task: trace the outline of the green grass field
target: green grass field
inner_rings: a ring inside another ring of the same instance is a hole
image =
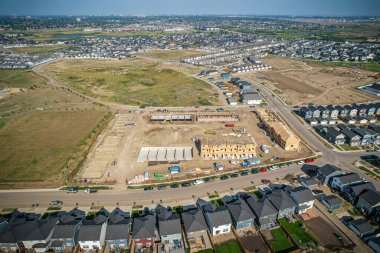
[[[91,61],[79,60],[63,61],[46,65],[45,71],[53,73],[56,79],[87,95],[99,98],[105,101],[109,101],[124,104],[142,106],[187,106],[212,105],[217,104],[218,99],[215,95],[215,92],[209,84],[201,80],[186,75],[181,72],[168,68],[160,68],[159,64],[139,59],[131,59],[127,61]]]
[[[283,228],[286,230],[297,244],[299,246],[303,246],[313,242],[313,240],[311,236],[303,229],[304,224],[300,221],[292,222],[294,223],[290,223],[285,219],[287,218],[280,218],[278,220]]]
[[[221,244],[215,246],[215,252],[218,253],[238,253],[243,252],[240,249],[239,245],[238,245],[237,241],[231,241]]]
[[[293,248],[293,244],[288,240],[285,233],[281,228],[277,228],[270,231],[275,239],[270,241],[269,242],[270,245],[272,249],[276,252],[287,252],[291,249]]]
[[[0,90],[6,88],[23,88],[28,89],[46,86],[46,82],[45,78],[42,77],[37,74],[36,74],[31,70],[8,69],[0,69]]]
[[[58,52],[68,47],[68,45],[45,45],[41,46],[35,46],[23,47],[19,47],[11,48],[11,50],[20,53],[39,54],[50,54]]]
[[[159,59],[174,60],[178,60],[184,58],[196,56],[205,54],[205,52],[194,50],[153,50],[146,52],[137,54],[137,56],[142,56],[155,58]]]
[[[198,253],[213,253],[215,252],[211,249],[206,249],[202,250],[196,252]]]

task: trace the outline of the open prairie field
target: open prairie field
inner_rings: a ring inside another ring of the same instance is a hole
[[[370,76],[374,73],[365,70],[348,68],[337,66],[326,66],[309,62],[300,61],[298,60],[271,56],[263,60],[263,62],[272,66],[274,70],[265,72],[249,73],[245,75],[268,87],[283,99],[287,103],[291,105],[303,105],[308,103],[325,104],[345,104],[365,102],[377,100],[376,96],[357,90],[356,87],[373,82],[373,80]]]
[[[191,50],[153,50],[147,52],[136,54],[139,56],[151,57],[154,58],[168,60],[178,60],[184,58],[196,56],[206,54],[206,52],[205,51]]]
[[[23,47],[19,47],[9,48],[13,51],[20,53],[39,54],[50,54],[58,52],[70,46],[66,45],[44,45],[42,46],[33,46]]]
[[[36,88],[46,86],[46,80],[42,77],[30,70],[12,69],[0,69],[0,90],[6,88],[20,88],[29,89],[32,87]]]
[[[53,88],[44,87],[19,93],[12,94],[0,100],[0,174],[0,188],[24,188],[55,187],[60,186],[80,162],[88,147],[107,120],[108,115],[106,109],[84,99],[61,88],[51,89]]]
[[[123,61],[75,60],[69,60],[56,62],[48,64],[42,67],[43,71],[53,76],[53,78],[71,87],[84,94],[107,101],[130,105],[145,106],[186,106],[209,105],[217,104],[218,98],[211,86],[207,83],[203,81],[187,75],[188,74],[175,66],[134,58]]]

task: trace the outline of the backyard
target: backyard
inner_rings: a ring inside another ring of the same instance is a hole
[[[238,241],[232,240],[234,241],[231,241],[221,244],[215,246],[215,252],[218,253],[237,253],[241,252],[240,248],[237,242]]]
[[[304,246],[314,242],[313,239],[305,230],[303,222],[299,221],[292,222],[288,222],[286,218],[280,218],[278,220],[283,228],[285,229],[292,238],[297,244],[299,247]]]
[[[269,243],[272,249],[276,252],[286,252],[290,251],[293,247],[293,245],[287,238],[286,233],[280,228],[275,229],[271,230],[272,235],[274,238],[274,239],[269,241]]]

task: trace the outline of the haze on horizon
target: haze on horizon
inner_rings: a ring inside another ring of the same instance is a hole
[[[380,0],[374,0],[297,0],[220,0],[108,0],[110,1],[102,0],[0,0],[0,15],[104,15],[132,15],[136,14],[155,15],[279,15],[302,16],[380,16]]]

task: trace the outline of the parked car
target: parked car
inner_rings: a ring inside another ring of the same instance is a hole
[[[299,165],[301,165],[305,163],[304,161],[300,161],[296,163]]]
[[[78,189],[76,188],[68,188],[66,192],[69,193],[77,193],[78,191]]]
[[[262,168],[261,170],[260,168],[260,173],[264,173],[268,171],[268,169],[266,168]]]
[[[244,171],[239,174],[242,176],[247,176],[248,174],[248,172],[246,171]]]
[[[166,190],[167,187],[163,185],[160,186],[156,189],[161,190]]]
[[[63,202],[59,200],[53,200],[55,201],[51,201],[50,204],[50,205],[55,206],[64,204],[63,203]]]
[[[239,163],[239,162],[234,160],[231,160],[230,163],[234,165],[240,164]]]
[[[196,180],[192,183],[195,185],[199,185],[204,183],[204,180],[200,179]]]
[[[259,173],[259,170],[255,169],[252,169],[251,172],[251,174],[255,174]]]
[[[238,175],[237,173],[234,173],[230,175],[231,178],[235,178],[239,176]]]
[[[261,181],[262,183],[267,184],[271,183],[271,180],[267,179],[262,179]]]
[[[86,194],[87,193],[94,193],[98,192],[98,189],[94,188],[88,188],[84,190]]]
[[[146,187],[145,186],[144,191],[148,191],[153,190],[153,187]]]
[[[173,188],[178,188],[179,186],[180,185],[173,183],[175,184],[171,184],[170,187]]]
[[[183,187],[187,187],[191,186],[191,184],[187,182],[186,183],[182,183],[181,186]]]
[[[308,163],[313,163],[314,161],[314,159],[307,159],[303,162]]]
[[[227,175],[224,175],[220,177],[221,180],[225,180],[229,178],[228,177]]]

